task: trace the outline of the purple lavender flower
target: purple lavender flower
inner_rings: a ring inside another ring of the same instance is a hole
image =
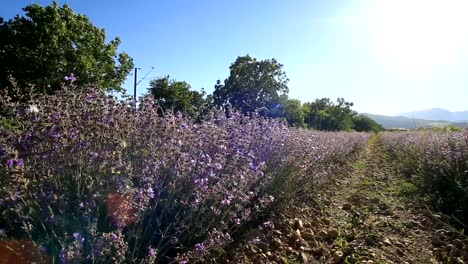
[[[155,195],[153,188],[150,187],[147,189],[148,197],[152,199],[153,197],[154,199]]]
[[[227,198],[222,200],[221,203],[221,204],[226,205],[230,205],[231,203],[232,198],[228,196]]]
[[[201,251],[205,250],[205,247],[203,243],[197,243],[196,245],[195,243],[195,248],[197,251]]]
[[[154,257],[157,253],[157,249],[155,249],[150,246],[148,249],[148,254],[149,256]]]
[[[82,235],[81,233],[76,232],[72,234],[74,235],[73,236],[75,239],[76,240],[81,243],[83,243],[85,239]]]
[[[14,164],[15,164],[15,160],[14,159],[10,159],[8,160],[7,161],[7,167],[9,168],[13,168]]]
[[[68,255],[67,253],[63,248],[60,252],[59,256],[60,260],[60,263],[62,264],[64,264],[68,263]]]
[[[77,79],[72,72],[69,76],[66,76],[64,77],[65,81],[73,82],[77,80]]]
[[[118,236],[114,233],[111,235],[111,238],[113,241],[117,241],[118,240]]]
[[[274,226],[273,222],[269,221],[264,222],[262,225],[265,229],[266,228],[270,229],[274,228]]]
[[[6,153],[6,151],[3,145],[2,147],[0,144],[0,157],[3,157]]]

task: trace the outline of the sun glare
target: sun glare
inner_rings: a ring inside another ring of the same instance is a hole
[[[369,21],[373,53],[380,62],[395,67],[404,74],[416,75],[421,74],[430,74],[436,67],[454,63],[461,54],[468,40],[468,1],[464,0],[385,0],[377,1]]]

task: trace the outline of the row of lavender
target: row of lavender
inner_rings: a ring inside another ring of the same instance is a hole
[[[319,133],[291,129],[281,122],[254,116],[244,116],[234,112],[229,114],[213,113],[209,121],[198,124],[192,123],[182,117],[173,115],[162,116],[151,100],[141,102],[137,110],[131,102],[122,102],[91,89],[78,93],[70,89],[53,96],[39,97],[27,110],[0,98],[14,116],[12,126],[0,126],[0,241],[30,241],[39,251],[39,255],[59,259],[63,262],[138,262],[142,261],[168,263],[175,261],[181,263],[196,259],[200,260],[219,247],[242,235],[243,230],[254,224],[261,224],[263,217],[301,195],[312,195],[314,189],[323,185],[331,178],[343,171],[365,146],[369,135],[358,133]]]
[[[414,183],[422,196],[428,200],[435,208],[451,217],[461,228],[468,229],[468,129],[457,132],[418,132],[396,133],[384,133],[380,136],[390,153],[399,171]]]

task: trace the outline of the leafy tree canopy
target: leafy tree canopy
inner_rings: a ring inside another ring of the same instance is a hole
[[[279,63],[274,59],[264,60],[260,61],[247,55],[246,56],[238,57],[234,63],[230,65],[230,75],[224,82],[224,86],[218,79],[213,95],[215,104],[219,106],[224,107],[229,105],[243,112],[252,112],[262,108],[273,109],[279,103],[280,95],[289,93],[287,84],[289,80],[283,70],[283,65]]]
[[[189,117],[197,119],[201,118],[202,115],[206,113],[206,109],[209,105],[210,97],[206,98],[204,89],[200,92],[191,89],[191,85],[184,81],[178,81],[171,79],[169,75],[152,80],[150,83],[150,87],[148,91],[154,98],[157,104],[165,111],[179,112]]]
[[[289,99],[287,95],[280,95],[279,103],[265,115],[277,118],[285,118],[290,126],[299,127],[305,127],[304,116],[304,112],[300,100],[294,99]]]
[[[304,104],[303,109],[305,117],[305,121],[309,127],[319,130],[335,131],[344,130],[350,130],[353,128],[352,117],[356,114],[351,108],[354,104],[350,102],[346,102],[343,98],[338,98],[336,103],[332,102],[329,98],[323,98],[321,99],[317,99],[313,102],[307,103]]]
[[[11,90],[15,83],[23,94],[29,93],[29,86],[34,85],[37,92],[52,93],[60,87],[65,77],[73,73],[76,78],[76,85],[96,85],[105,90],[122,90],[121,85],[133,67],[132,59],[125,53],[117,53],[117,49],[121,39],[116,38],[107,43],[105,31],[94,26],[86,16],[74,13],[67,5],[60,7],[56,1],[51,5],[44,7],[37,4],[28,5],[24,8],[25,16],[18,16],[7,21],[0,19],[0,88]]]
[[[376,133],[384,130],[384,128],[379,124],[375,121],[369,117],[364,115],[357,115],[353,117],[353,126],[354,130],[361,132],[362,131],[369,131],[376,132]]]

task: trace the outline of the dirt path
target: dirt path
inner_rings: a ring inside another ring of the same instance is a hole
[[[239,246],[238,251],[222,262],[237,263],[407,263],[468,263],[468,241],[460,239],[457,233],[443,227],[431,213],[399,194],[408,186],[397,177],[389,164],[389,160],[378,141],[378,137],[374,137],[370,141],[362,157],[355,165],[353,170],[346,178],[337,180],[334,184],[325,190],[311,203],[294,206],[284,213],[272,218],[273,228],[253,231],[251,240]]]
[[[434,235],[432,225],[431,215],[413,204],[405,204],[398,194],[399,188],[403,188],[388,163],[388,159],[385,155],[385,151],[380,148],[376,137],[370,141],[362,159],[355,165],[355,170],[350,177],[339,182],[329,199],[329,206],[325,208],[327,212],[327,217],[330,222],[329,228],[338,230],[340,237],[334,240],[334,244],[339,246],[339,250],[346,255],[345,260],[351,263],[357,262],[378,263],[439,263],[438,259],[433,250],[432,239]]]

